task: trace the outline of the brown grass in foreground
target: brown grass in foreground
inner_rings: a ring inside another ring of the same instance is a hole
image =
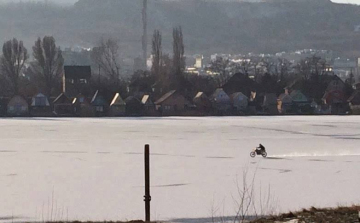
[[[359,216],[360,206],[354,206],[350,207],[327,208],[319,209],[313,207],[309,209],[304,209],[299,212],[290,212],[286,214],[282,214],[278,216],[273,216],[266,218],[261,219],[251,222],[254,223],[263,223],[282,222],[286,222],[292,220],[298,220],[299,223],[352,223],[359,222]]]
[[[360,206],[354,206],[350,207],[326,208],[318,209],[314,207],[308,209],[304,209],[298,212],[291,212],[283,214],[276,216],[272,216],[265,218],[260,219],[250,222],[253,223],[274,223],[287,222],[293,220],[298,220],[299,223],[358,223],[360,219],[359,218]],[[55,222],[46,222],[49,223],[146,223],[141,220],[135,220],[133,221],[124,222],[122,221],[107,221],[99,222],[83,221],[61,222],[63,221]]]

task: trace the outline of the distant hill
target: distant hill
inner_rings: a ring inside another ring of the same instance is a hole
[[[171,50],[172,27],[181,25],[183,29],[187,53],[223,53],[258,52],[271,53],[290,50],[307,48],[328,49],[343,53],[349,56],[360,56],[360,32],[355,32],[355,27],[360,25],[360,6],[333,3],[328,0],[247,0],[149,0],[149,40],[152,30],[156,28],[161,30],[163,34],[164,44],[167,50]],[[141,12],[142,0],[79,0],[74,6],[64,7],[39,3],[21,3],[0,6],[0,37],[4,40],[14,37],[21,39],[30,47],[38,36],[49,35],[54,35],[60,44],[64,46],[72,46],[76,45],[90,47],[102,37],[114,37],[121,41],[122,53],[131,56],[139,56],[141,49],[140,43],[141,37]]]

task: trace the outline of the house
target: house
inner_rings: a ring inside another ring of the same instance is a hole
[[[196,107],[196,110],[202,114],[210,112],[212,108],[212,105],[210,100],[204,92],[198,92],[194,98],[193,97],[193,102]]]
[[[334,75],[330,77],[329,83],[327,87],[326,92],[335,91],[343,91],[345,87],[345,85],[344,81],[340,80],[342,79],[336,75]]]
[[[179,115],[186,111],[190,105],[190,103],[185,97],[175,90],[172,90],[164,95],[159,99],[155,102],[156,110],[161,113],[160,114],[168,116],[169,115]]]
[[[53,109],[54,113],[56,116],[65,117],[69,117],[73,115],[74,114],[73,103],[72,105],[72,100],[65,95],[65,93],[61,93],[53,102]]]
[[[322,99],[324,103],[325,104],[332,105],[336,104],[340,104],[344,103],[345,96],[343,92],[341,91],[328,91],[327,93],[326,91]]]
[[[248,107],[249,99],[247,96],[240,92],[235,92],[237,93],[233,93],[230,97],[233,108],[238,112],[246,112]]]
[[[310,104],[312,110],[314,114],[323,114],[323,111],[321,105],[318,104],[315,100],[314,98]]]
[[[299,106],[308,104],[309,102],[308,98],[299,90],[295,90],[290,93],[290,96],[293,102],[294,103]]]
[[[7,106],[8,102],[8,98],[5,98],[1,97],[0,100],[0,117],[2,117],[6,116]]]
[[[252,115],[259,114],[259,113],[263,113],[263,109],[264,95],[263,93],[257,93],[256,91],[252,91],[254,92],[251,92],[248,105],[248,113]]]
[[[85,94],[86,89],[89,85],[91,77],[91,67],[89,66],[64,66],[63,81],[63,92],[67,94],[70,97],[74,97],[81,93],[81,94]]]
[[[109,115],[115,117],[124,116],[126,113],[126,104],[124,100],[122,98],[119,93],[116,93],[110,104],[110,106]]]
[[[151,99],[150,95],[143,95],[142,99],[141,100],[142,105],[143,107],[144,115],[148,115],[151,116],[156,115],[156,112],[155,105]]]
[[[72,105],[73,103],[74,112],[77,116],[84,117],[91,117],[95,116],[94,110],[93,109],[89,101],[83,94],[80,94],[73,100]]]
[[[222,88],[218,88],[209,98],[212,103],[213,108],[217,111],[217,114],[222,115],[226,114],[230,112],[232,107],[231,100],[230,98]]]
[[[161,81],[159,81],[155,82],[151,87],[152,91],[153,94],[158,95],[163,95],[164,90],[163,86],[164,87]]]
[[[263,106],[263,111],[268,114],[274,115],[278,114],[278,108],[277,98],[276,94],[272,93],[267,93],[264,95]]]
[[[360,82],[358,82],[353,85],[353,89],[358,90],[360,90]]]
[[[348,104],[346,101],[347,97],[346,96],[345,88],[345,84],[337,75],[333,75],[329,81],[328,87],[327,88],[322,99],[324,105],[328,106],[330,110],[331,114],[341,114],[345,113],[348,109]]]
[[[302,93],[303,92],[299,90],[295,90],[290,93],[293,103],[293,112],[297,114],[312,114],[314,110],[313,109],[311,106],[311,102],[306,95]]]
[[[141,116],[143,113],[143,106],[141,101],[138,96],[130,96],[125,99],[126,107],[126,115],[129,116]]]
[[[345,98],[344,92],[339,90],[335,90],[331,91],[326,91],[322,99],[324,105],[328,107],[330,109],[330,113],[333,114],[342,114],[346,112],[347,108],[347,104]]]
[[[292,112],[293,105],[293,101],[291,96],[285,92],[278,97],[278,110],[280,114],[288,114]]]
[[[295,80],[290,83],[290,84],[285,87],[285,93],[289,94],[294,90],[298,90],[303,89],[304,84],[304,80],[301,78],[296,78]]]
[[[53,116],[52,110],[48,99],[44,94],[40,93],[32,97],[30,107],[30,115],[36,117],[48,117]]]
[[[360,90],[356,90],[351,96],[348,100],[348,101],[350,108],[352,114],[360,115]]]
[[[100,92],[98,89],[93,96],[93,97],[90,103],[94,110],[95,115],[98,117],[104,116],[108,113],[109,109],[109,103],[105,98]]]
[[[22,97],[17,95],[11,98],[7,105],[7,115],[13,117],[21,117],[28,116],[29,114],[29,106],[27,101]]]

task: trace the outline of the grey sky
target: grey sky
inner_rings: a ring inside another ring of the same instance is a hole
[[[359,4],[360,6],[360,0],[332,0],[333,2],[344,3]],[[76,2],[78,0],[49,0],[51,1],[61,3],[68,4],[72,4]],[[15,2],[20,1],[22,0],[0,0],[0,2]],[[45,1],[43,0],[38,0],[41,1]],[[21,1],[25,1],[27,0],[23,0]]]
[[[63,4],[72,4],[78,1],[76,0],[48,0],[50,1]],[[20,1],[24,2],[29,1],[34,1],[32,0],[0,0],[0,2],[20,2]],[[43,0],[37,0],[40,1],[45,1]]]

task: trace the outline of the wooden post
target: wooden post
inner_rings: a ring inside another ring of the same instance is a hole
[[[149,145],[145,145],[145,194],[144,198],[145,204],[145,222],[150,222],[150,203],[151,199],[150,192],[150,147]]]

